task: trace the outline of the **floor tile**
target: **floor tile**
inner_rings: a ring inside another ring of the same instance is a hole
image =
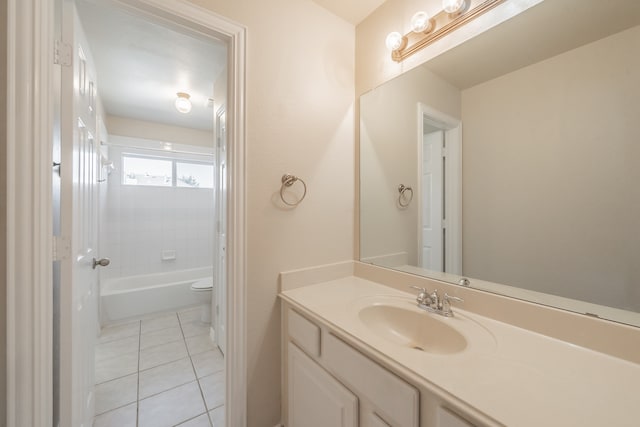
[[[183,336],[180,327],[172,327],[142,334],[140,338],[140,348],[144,349],[158,345],[164,344],[175,341],[182,340]]]
[[[188,356],[184,341],[178,341],[161,345],[142,350],[140,353],[140,370],[144,370],[170,362],[184,358]]]
[[[209,416],[212,423],[212,427],[224,427],[225,407],[224,405],[217,407],[209,412]]]
[[[179,425],[179,427],[211,427],[211,425],[208,414],[206,413]]]
[[[137,407],[136,402],[127,406],[96,416],[94,420],[93,427],[136,427]]]
[[[224,372],[219,372],[200,379],[199,380],[205,400],[208,409],[213,409],[224,404],[225,393]]]
[[[137,352],[139,349],[139,336],[134,336],[132,337],[124,338],[96,345],[95,348],[95,360],[100,361],[121,356],[126,353]]]
[[[112,358],[96,361],[95,366],[95,383],[98,384],[138,372],[138,352],[128,353]]]
[[[190,356],[207,351],[216,349],[215,345],[211,339],[208,335],[198,335],[200,336],[190,337],[185,339]]]
[[[119,325],[109,326],[102,328],[100,335],[98,339],[98,343],[104,343],[116,340],[133,336],[138,336],[140,332],[140,321],[133,322]]]
[[[137,398],[137,391],[138,373],[100,384],[95,386],[95,413],[100,414],[126,405],[135,402]]]
[[[196,379],[190,359],[188,357],[183,359],[140,372],[139,385],[139,398],[141,399],[168,390],[177,386],[192,382]]]
[[[197,382],[190,383],[142,400],[139,403],[139,427],[170,427],[199,415],[205,412],[205,408]]]
[[[187,322],[181,321],[181,325],[183,333],[185,338],[197,336],[202,335],[209,335],[210,331],[210,324],[206,323],[203,323],[198,320],[190,321]]]
[[[197,306],[199,307],[195,307],[184,310],[178,312],[178,317],[180,318],[180,322],[200,321],[201,316],[201,312],[202,306]]]
[[[170,314],[165,314],[155,317],[148,319],[142,319],[141,332],[142,334],[168,328],[177,327],[179,326],[178,319],[176,313]]]
[[[198,378],[200,378],[224,370],[225,366],[224,359],[221,352],[217,349],[216,350],[208,351],[191,356],[192,361]]]

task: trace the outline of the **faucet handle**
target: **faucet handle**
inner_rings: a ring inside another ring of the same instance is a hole
[[[426,289],[424,288],[413,285],[410,285],[407,287],[415,289],[421,291],[419,292],[427,293]]]
[[[464,299],[463,299],[459,297],[449,295],[446,293],[445,292],[443,299],[448,302],[453,301],[460,302],[464,302]]]

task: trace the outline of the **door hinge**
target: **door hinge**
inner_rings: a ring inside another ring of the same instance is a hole
[[[64,66],[72,66],[72,50],[70,45],[65,43],[60,40],[54,40],[54,64],[58,64]]]
[[[52,257],[53,261],[57,261],[59,260],[58,255],[58,237],[54,235],[52,241]]]

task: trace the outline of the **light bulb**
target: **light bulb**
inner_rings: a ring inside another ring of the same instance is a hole
[[[403,37],[400,33],[396,32],[391,32],[393,33],[389,33],[387,37],[385,42],[388,49],[392,51],[399,50],[403,43]]]
[[[446,12],[450,14],[456,13],[460,11],[464,8],[465,4],[465,0],[443,0],[442,4],[445,11]]]
[[[426,12],[420,11],[413,15],[411,22],[411,27],[413,32],[418,33],[422,33],[430,27],[430,17]]]
[[[175,108],[181,113],[186,114],[190,112],[192,107],[189,94],[182,92],[178,92],[177,97],[175,101]]]

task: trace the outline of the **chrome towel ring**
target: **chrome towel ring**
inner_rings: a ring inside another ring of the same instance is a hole
[[[286,205],[291,206],[296,206],[302,202],[306,195],[307,191],[307,187],[305,181],[300,178],[290,174],[284,174],[281,179],[282,184],[280,190],[280,196],[282,200]],[[292,203],[287,201],[284,196],[284,191],[287,187],[291,187],[297,181],[301,182],[303,186],[303,193],[301,197],[297,201]]]
[[[412,187],[401,184],[398,187],[399,196],[398,197],[398,203],[400,207],[404,208],[409,206],[413,198],[414,193]]]

